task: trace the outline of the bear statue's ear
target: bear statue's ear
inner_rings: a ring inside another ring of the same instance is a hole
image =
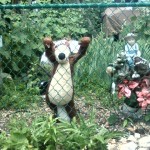
[[[50,48],[53,44],[52,38],[51,37],[47,37],[43,39],[43,43],[45,47],[46,48]]]

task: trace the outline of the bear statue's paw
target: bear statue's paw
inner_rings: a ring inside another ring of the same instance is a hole
[[[52,39],[50,38],[52,37],[46,37],[45,39],[44,37],[43,43],[45,47],[50,48],[50,47],[53,43]]]
[[[82,46],[88,46],[91,40],[89,37],[84,37],[80,40],[79,44]]]

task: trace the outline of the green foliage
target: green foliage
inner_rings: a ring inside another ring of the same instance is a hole
[[[117,138],[118,137],[121,135],[119,132],[112,132],[103,127],[98,127],[94,122],[94,116],[91,112],[91,116],[89,120],[87,121],[82,117],[80,117],[80,121],[79,125],[76,121],[77,120],[73,120],[71,124],[65,124],[62,126],[60,126],[62,131],[61,135],[65,135],[66,139],[66,140],[61,139],[64,149],[70,149],[74,150],[79,149],[83,149],[96,150],[100,149],[104,150],[108,148],[106,147],[108,140],[113,137]],[[62,130],[62,127],[66,129]]]
[[[137,101],[137,97],[135,93],[133,91],[130,97],[131,98],[125,98],[124,103],[128,105],[126,106],[129,106],[135,108],[139,108],[139,103]]]
[[[70,123],[66,122],[56,123],[56,119],[52,119],[52,117],[43,116],[39,116],[39,117],[33,120],[31,124],[27,123],[27,120],[19,120],[14,118],[11,122],[9,126],[10,126],[10,135],[9,133],[8,137],[4,131],[0,136],[0,148],[3,150],[26,150],[24,149],[33,150],[47,150],[54,149],[52,150],[58,149],[65,150],[72,149],[70,150],[83,149],[96,150],[100,149],[102,150],[106,150],[107,148],[106,146],[109,139],[113,138],[117,138],[123,135],[122,133],[110,131],[104,128],[105,127],[100,127],[95,124],[93,118],[94,120],[93,114],[92,114],[90,119],[86,120],[81,117],[80,118],[80,123],[77,123],[76,119],[75,119]]]
[[[2,5],[3,4],[6,4],[11,2],[11,0],[1,0]]]
[[[60,39],[65,37],[69,37],[77,39],[88,31],[86,27],[82,27],[84,23],[82,12],[80,9],[76,10],[72,9],[47,10],[43,9],[37,11],[35,10],[21,10],[21,13],[12,10],[8,10],[2,11],[2,18],[0,21],[0,33],[3,37],[3,46],[0,51],[3,61],[2,65],[5,72],[10,73],[15,76],[21,75],[27,72],[29,67],[32,62],[37,62],[38,58],[41,54],[44,48],[42,44],[42,39],[46,36],[51,36],[55,40]]]
[[[115,124],[118,120],[118,116],[115,114],[111,114],[108,119],[109,124],[111,125]]]
[[[3,36],[4,46],[1,48],[0,53],[2,57],[3,62],[2,66],[4,71],[12,74],[13,76],[20,75],[23,73],[27,72],[28,69],[31,63],[32,62],[37,60],[38,59],[37,55],[41,49],[41,40],[41,36],[36,36],[37,27],[32,21],[30,16],[29,18],[27,12],[24,12],[24,15],[19,14],[14,11],[9,10],[5,10],[4,15],[3,13],[3,18],[0,22],[1,29],[0,30],[0,34]]]
[[[132,22],[135,24],[133,24],[135,28],[135,30],[138,34],[139,32],[140,37],[142,38],[146,38],[146,39],[150,37],[150,22],[149,24],[150,20],[149,13],[149,8],[148,8],[141,9],[141,13],[140,11],[141,15],[138,17],[136,17],[132,18]]]
[[[27,88],[25,84],[18,81],[10,81],[3,84],[3,94],[1,95],[0,104],[0,109],[25,109],[31,107],[32,104],[35,103],[39,103],[40,101],[39,92],[39,88],[37,87],[33,87]]]
[[[149,122],[150,120],[150,113],[149,112],[145,115],[144,120],[144,121]]]
[[[133,120],[130,118],[126,118],[125,120],[124,118],[123,125],[124,129],[126,127],[129,125],[133,124]]]
[[[93,38],[91,43],[85,56],[80,60],[78,62],[75,67],[74,76],[74,82],[75,88],[77,95],[81,96],[81,95],[85,97],[87,103],[93,103],[93,98],[94,96],[94,100],[100,100],[102,105],[109,108],[112,107],[118,106],[119,102],[116,98],[112,98],[110,94],[110,85],[112,81],[111,82],[112,79],[106,73],[106,69],[109,63],[113,62],[117,56],[117,52],[123,49],[123,42],[119,42],[111,43],[113,42],[109,39],[104,39],[103,36],[104,35],[102,32],[95,38]]]
[[[32,140],[32,142],[34,146],[35,147],[39,149],[44,149],[42,150],[47,149],[45,150],[51,149],[55,149],[57,144],[58,134],[57,127],[55,126],[56,124],[56,119],[52,119],[52,116],[51,116],[45,120],[42,119],[44,118],[40,118],[36,120],[33,124],[33,127],[35,127],[31,129],[33,129],[32,133],[32,137],[30,138],[34,138]]]
[[[115,43],[111,43],[113,42],[109,39],[104,39],[103,37],[103,33],[99,33],[101,34],[96,37],[97,38],[93,38],[91,43],[88,49],[87,53],[76,65],[74,78],[76,82],[75,84],[77,87],[81,87],[83,88],[79,90],[85,89],[84,90],[88,88],[88,86],[90,90],[91,88],[90,86],[94,87],[94,86],[98,87],[100,85],[104,85],[106,88],[110,83],[110,79],[108,75],[106,73],[106,68],[110,62],[111,63],[115,58],[113,57],[116,57],[118,51],[122,50],[122,44],[121,42]]]

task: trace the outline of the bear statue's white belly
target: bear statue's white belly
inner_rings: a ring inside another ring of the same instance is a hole
[[[72,100],[73,90],[73,86],[72,82],[70,66],[69,62],[65,63],[67,64],[59,64],[54,75],[50,84],[50,86],[48,90],[48,95],[51,103],[55,104],[56,105],[64,105],[68,103],[68,102]]]

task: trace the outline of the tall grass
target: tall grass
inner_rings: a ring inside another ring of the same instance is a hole
[[[106,39],[103,38],[103,34],[100,35],[93,39],[88,49],[86,56],[79,61],[76,66],[75,71],[75,77],[74,75],[75,85],[77,85],[79,87],[83,88],[83,86],[86,87],[91,86],[90,84],[98,85],[99,83],[103,84],[102,83],[108,84],[110,83],[110,79],[108,75],[106,73],[106,69],[109,63],[113,62],[115,60],[116,56],[119,51],[123,50],[123,43],[121,42],[112,42],[112,40],[108,38]]]

